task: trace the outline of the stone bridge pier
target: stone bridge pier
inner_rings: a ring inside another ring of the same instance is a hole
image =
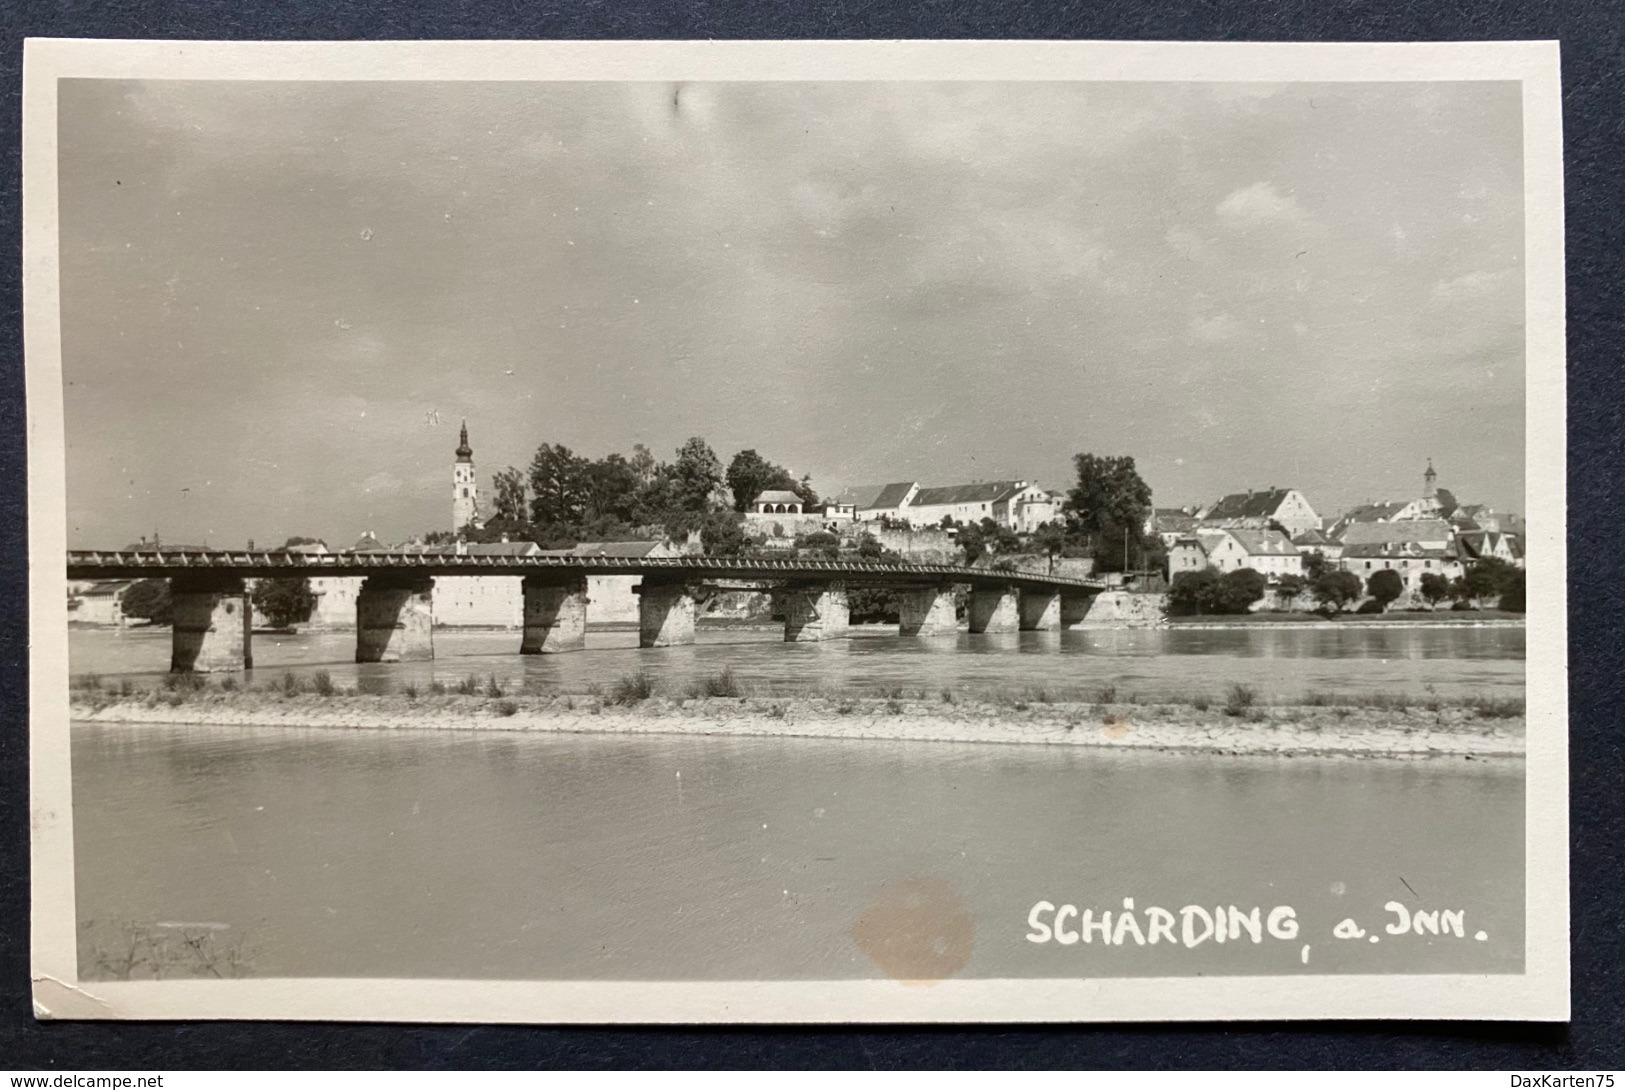
[[[954,599],[954,587],[950,584],[923,586],[908,586],[897,589],[900,613],[899,634],[906,636],[932,636],[957,633],[957,620]]]
[[[773,609],[784,616],[786,642],[814,642],[847,637],[850,624],[850,612],[846,585],[839,583],[820,583],[816,584],[790,584],[772,590]]]
[[[432,576],[416,573],[389,573],[365,577],[357,597],[357,638],[356,659],[357,663],[423,661],[433,660],[433,637]]]
[[[969,632],[991,634],[1016,632],[1020,626],[1019,593],[1014,587],[980,586],[972,589],[969,599],[967,614]]]
[[[199,574],[173,577],[170,582],[172,607],[172,672],[231,672],[252,668],[252,609],[243,579],[230,576]]]
[[[694,644],[700,592],[699,586],[686,582],[658,582],[645,575],[641,585],[632,588],[639,600],[639,647],[650,648]]]
[[[1062,596],[1059,591],[1034,589],[1022,589],[1019,602],[1020,630],[1048,632],[1061,630],[1062,615]]]
[[[586,575],[530,575],[523,578],[523,631],[520,654],[549,654],[583,650],[585,645],[588,600]]]

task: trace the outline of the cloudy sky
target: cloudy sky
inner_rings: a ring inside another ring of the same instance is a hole
[[[466,416],[482,479],[553,441],[594,456],[643,442],[664,458],[688,435],[703,434],[723,458],[751,446],[832,492],[844,485],[914,478],[930,485],[1019,476],[1064,489],[1074,452],[1132,453],[1162,506],[1204,501],[1246,487],[1299,486],[1323,515],[1362,500],[1415,496],[1428,457],[1461,499],[1523,510],[1523,269],[1520,111],[1517,84],[716,84],[308,83],[63,81],[60,100],[62,309],[71,544],[114,547],[159,528],[166,540],[230,545],[310,534],[345,543],[369,528],[388,540],[450,526],[450,453]]]

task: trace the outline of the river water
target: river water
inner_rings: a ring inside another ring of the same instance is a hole
[[[1523,942],[1523,763],[1517,762],[1254,758],[1025,746],[791,739],[73,725],[77,897],[83,977],[121,976],[120,950],[201,935],[251,975],[562,979],[807,979],[910,975],[909,943],[924,942],[929,970],[972,977],[1521,971]],[[255,637],[256,678],[319,670],[369,691],[491,673],[510,683],[578,691],[642,668],[673,689],[728,665],[754,691],[1043,687],[1058,698],[1108,685],[1143,693],[1217,693],[1237,681],[1280,699],[1308,692],[1522,696],[1525,636],[1522,628],[1258,628],[899,638],[878,629],[825,645],[785,645],[776,629],[703,629],[695,647],[637,650],[635,632],[592,632],[584,653],[521,658],[515,633],[437,633],[434,663],[354,665],[352,633]],[[1143,929],[1148,907],[1293,908],[1297,936],[1197,944],[1032,943],[1027,913],[1040,901],[1117,912],[1132,898]],[[74,673],[155,678],[168,663],[167,631],[77,631],[70,640]],[[1390,900],[1412,909],[1462,911],[1464,936],[1385,932]],[[168,964],[167,975],[213,975],[218,962]],[[1335,937],[1345,919],[1362,934]]]
[[[888,921],[950,957],[962,977],[1521,971],[1523,940],[1523,780],[1521,763],[1297,759],[1103,752],[1057,747],[850,741],[78,725],[73,728],[74,817],[82,976],[107,976],[105,948],[133,929],[206,932],[254,975],[562,979],[835,979],[895,974],[873,937]],[[1149,906],[1292,907],[1301,929],[1293,941],[1136,945],[1030,943],[1027,913],[1039,900],[1119,911],[1124,897]],[[1464,912],[1465,938],[1382,932],[1387,902]],[[1332,929],[1351,918],[1368,936],[1336,939]]]
[[[288,670],[307,674],[325,669],[337,684],[378,692],[409,683],[454,682],[472,673],[542,690],[583,692],[595,685],[607,688],[623,675],[645,670],[669,691],[680,692],[696,679],[731,667],[747,690],[771,696],[819,689],[870,695],[901,687],[909,690],[1042,688],[1055,697],[1094,696],[1103,685],[1148,696],[1219,695],[1233,682],[1251,685],[1267,698],[1288,699],[1310,693],[1520,697],[1524,689],[1525,630],[1521,627],[1446,626],[1419,628],[1369,625],[1329,628],[1277,625],[1227,629],[1201,627],[901,638],[892,626],[865,626],[851,639],[815,644],[784,644],[781,627],[702,627],[694,646],[639,650],[635,631],[589,631],[587,651],[565,655],[519,656],[517,632],[436,631],[434,662],[355,665],[353,632],[258,634],[254,638],[255,679],[274,680]],[[73,673],[144,678],[149,683],[169,667],[168,629],[72,630],[69,637]]]

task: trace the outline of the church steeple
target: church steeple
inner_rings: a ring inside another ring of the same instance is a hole
[[[1428,499],[1434,498],[1436,494],[1436,480],[1437,474],[1429,457],[1424,477],[1425,484],[1423,498]]]
[[[470,527],[479,528],[477,488],[476,474],[465,420],[462,427],[453,468],[453,501],[452,530],[454,534],[460,534]]]

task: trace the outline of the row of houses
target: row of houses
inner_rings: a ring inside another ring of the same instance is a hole
[[[914,480],[850,488],[820,506],[808,509],[794,492],[781,491],[763,492],[745,513],[748,523],[763,524],[793,522],[797,533],[809,528],[838,528],[842,523],[863,522],[903,523],[914,528],[940,526],[946,518],[961,523],[978,523],[986,518],[1019,532],[1030,532],[1060,517],[1065,497],[1026,480],[1009,480],[927,487]]]
[[[1521,568],[1524,564],[1522,519],[1497,513],[1487,505],[1460,505],[1449,490],[1436,487],[1436,473],[1430,461],[1424,476],[1423,495],[1411,501],[1360,505],[1334,519],[1323,521],[1300,490],[1279,488],[1231,494],[1206,507],[1155,510],[1147,523],[1147,532],[1159,535],[1168,550],[1168,578],[1210,567],[1223,573],[1251,567],[1273,582],[1287,575],[1303,575],[1306,556],[1318,553],[1329,562],[1364,579],[1381,570],[1398,571],[1408,591],[1415,593],[1424,574],[1435,573],[1454,580],[1473,564],[1492,558]]]

